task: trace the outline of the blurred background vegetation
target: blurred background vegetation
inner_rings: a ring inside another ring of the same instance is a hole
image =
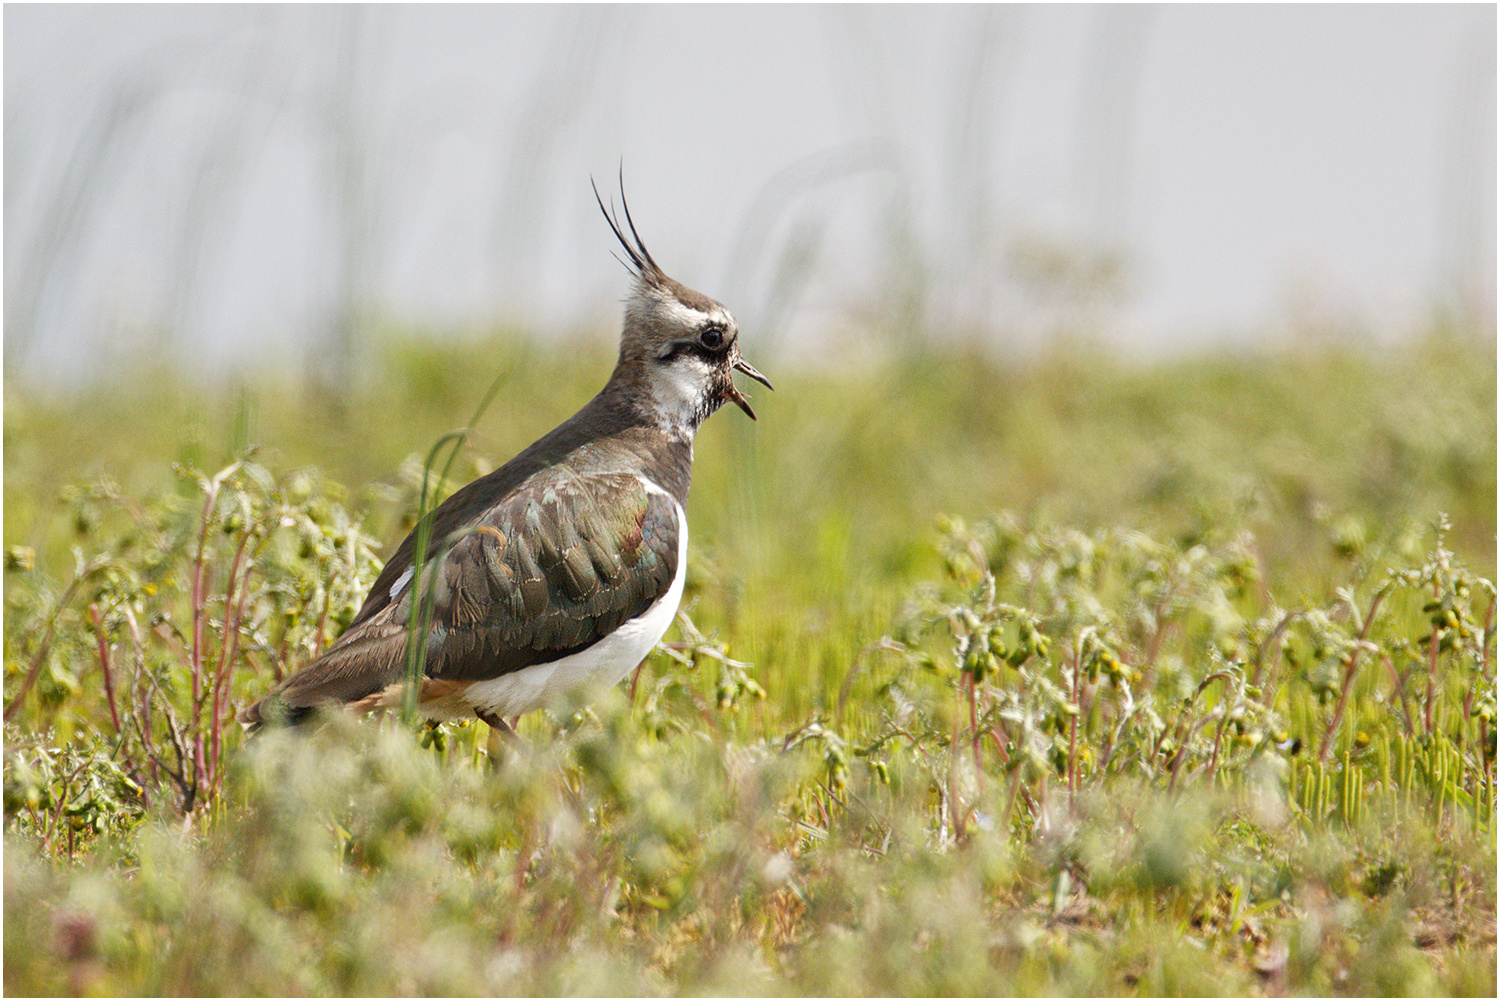
[[[1079,346],[1027,365],[1002,365],[978,351],[874,344],[856,372],[779,371],[753,425],[732,412],[708,422],[697,446],[687,615],[636,679],[588,707],[523,720],[529,752],[503,760],[482,726],[333,728],[308,741],[244,743],[231,714],[338,631],[413,515],[427,449],[500,373],[501,391],[456,461],[453,485],[494,466],[568,413],[601,382],[613,359],[605,343],[565,358],[509,336],[455,351],[392,335],[381,351],[381,390],[333,404],[288,385],[189,386],[152,372],[62,403],[6,391],[6,984],[11,993],[967,992],[972,993],[1494,993],[1495,401],[1493,334],[1442,328],[1379,351],[1329,342],[1135,367]]]
[[[70,8],[20,5],[5,19],[5,373],[64,387],[115,377],[145,357],[168,359],[192,381],[247,369],[294,376],[333,393],[376,372],[374,327],[393,317],[400,329],[453,337],[507,326],[550,341],[613,326],[620,286],[587,185],[590,174],[606,189],[620,167],[647,244],[675,277],[730,304],[766,363],[827,360],[884,327],[910,338],[975,341],[1010,359],[1046,352],[1060,332],[1096,338],[1127,359],[1298,336],[1300,321],[1374,340],[1424,327],[1434,307],[1492,324],[1495,262],[1495,9],[1481,5],[1285,7],[1006,6],[864,7],[271,6]]]
[[[467,12],[292,8],[6,10],[4,989],[10,994],[1495,994],[1495,412],[1493,8],[787,10],[495,10],[479,31]],[[481,725],[338,721],[312,735],[245,740],[232,715],[336,635],[415,516],[430,448],[496,394],[457,452],[446,490],[494,468],[589,399],[613,365],[620,287],[582,183],[612,176],[622,155],[636,217],[667,270],[734,309],[747,355],[779,388],[754,396],[759,422],[717,415],[698,438],[684,614],[636,676],[609,693],[523,719],[524,750],[510,752]],[[824,50],[778,66],[762,39]],[[1288,248],[1316,237],[1312,266]]]

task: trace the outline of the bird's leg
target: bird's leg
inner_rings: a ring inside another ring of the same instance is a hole
[[[513,728],[498,715],[492,712],[476,708],[475,712],[477,717],[491,728],[509,737],[518,739]]]
[[[646,659],[644,657],[632,673],[628,699],[629,703],[633,706],[635,702],[635,695]]]
[[[476,716],[491,729],[491,737],[488,743],[488,750],[492,762],[498,764],[501,758],[506,756],[506,748],[511,752],[520,752],[526,748],[526,744],[516,733],[512,726],[497,714],[475,708]]]

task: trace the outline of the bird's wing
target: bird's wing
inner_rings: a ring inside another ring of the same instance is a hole
[[[424,674],[431,679],[463,681],[486,680],[579,651],[645,611],[668,591],[678,571],[681,508],[670,494],[630,472],[576,474],[554,468],[531,476],[499,504],[479,510],[430,545],[419,600],[410,558],[415,543],[408,537],[381,575],[354,622],[324,654],[241,715],[246,722],[259,723],[266,702],[279,702],[278,715],[297,717],[322,702],[355,702],[404,677],[409,636],[418,631],[425,636]],[[441,531],[455,521],[440,508],[435,523]],[[475,507],[456,494],[446,505]]]

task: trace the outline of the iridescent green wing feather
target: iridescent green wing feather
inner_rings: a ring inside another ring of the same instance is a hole
[[[431,610],[419,615],[418,588],[397,558],[412,551],[410,538],[398,550],[351,627],[315,662],[283,684],[278,695],[289,708],[358,700],[404,677],[407,641],[417,619],[426,619],[424,673],[428,678],[464,681],[488,679],[582,650],[647,609],[668,591],[678,570],[679,507],[670,496],[630,473],[597,473],[581,476],[556,468],[535,474],[498,505],[482,510],[465,524],[453,525],[440,508],[436,524],[448,529],[423,572],[422,592]]]

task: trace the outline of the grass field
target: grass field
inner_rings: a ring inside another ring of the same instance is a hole
[[[5,989],[7,994],[1444,994],[1495,996],[1495,754],[1496,362],[1494,334],[1445,330],[1375,350],[1314,337],[1303,346],[1134,367],[1084,349],[1005,366],[974,350],[860,347],[861,365],[787,373],[745,349],[779,389],[755,394],[756,424],[728,410],[698,437],[686,614],[636,678],[584,705],[522,720],[528,752],[507,752],[482,724],[336,723],[309,737],[244,740],[231,715],[339,631],[415,513],[432,444],[468,419],[498,374],[498,394],[452,462],[450,488],[496,465],[578,408],[608,375],[607,345],[554,353],[510,337],[443,350],[392,337],[351,395],[333,401],[273,381],[203,388],[151,373],[66,401],[5,387]]]

